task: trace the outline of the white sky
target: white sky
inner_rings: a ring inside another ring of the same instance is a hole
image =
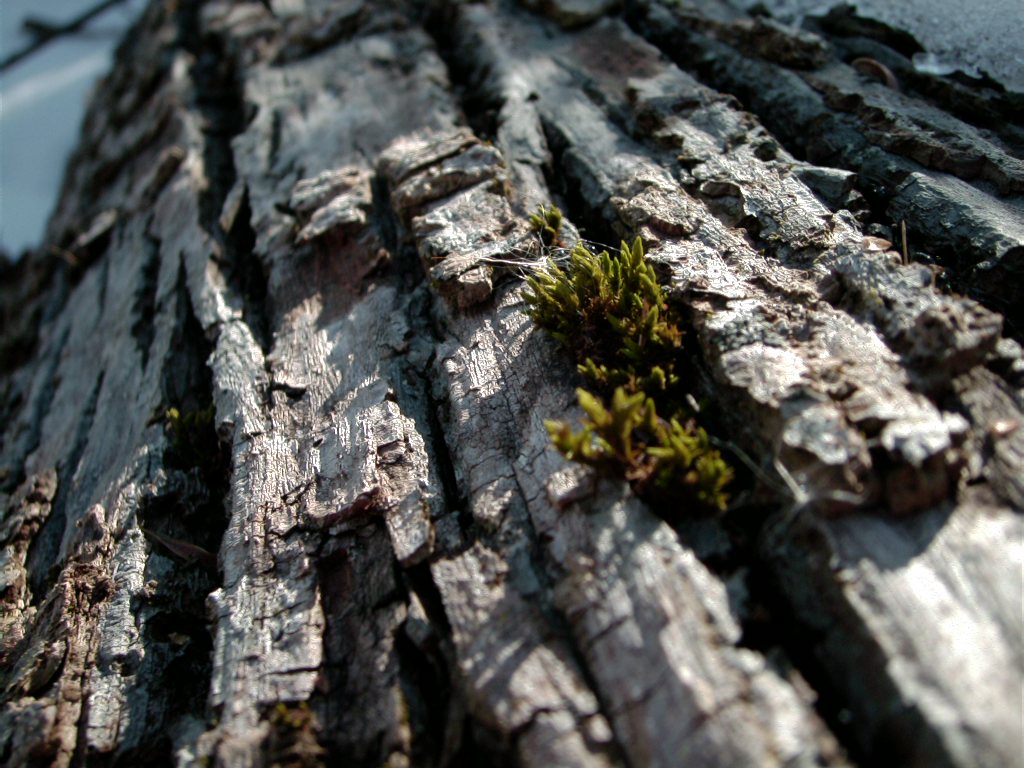
[[[0,75],[0,245],[14,258],[23,250],[38,243],[55,202],[66,162],[77,141],[86,101],[95,81],[111,67],[113,50],[134,15],[145,4],[139,0],[129,0],[93,20],[84,33],[56,40]],[[21,30],[21,21],[27,14],[56,23],[65,23],[97,3],[93,0],[0,0],[0,58],[21,49],[30,40]]]

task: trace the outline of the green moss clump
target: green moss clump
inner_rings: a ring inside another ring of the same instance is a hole
[[[308,703],[304,702],[294,705],[279,702],[272,711],[270,720],[273,725],[297,730],[306,728],[316,724],[315,716],[309,708]]]
[[[271,727],[267,742],[267,755],[271,764],[301,767],[323,766],[327,751],[319,744],[319,734],[320,728],[318,719],[306,702],[298,704],[278,703],[270,714],[269,721]]]
[[[560,243],[560,231],[563,220],[563,214],[557,206],[553,205],[547,208],[540,206],[537,213],[530,216],[531,227],[540,235],[542,241],[545,246],[553,246]]]
[[[653,501],[691,501],[703,509],[723,510],[727,503],[726,488],[734,472],[711,445],[707,433],[684,415],[680,402],[680,378],[675,369],[684,335],[659,283],[652,265],[645,259],[642,242],[638,237],[631,246],[623,242],[617,258],[604,251],[596,255],[580,242],[573,249],[566,270],[550,263],[530,278],[524,295],[531,318],[577,355],[578,368],[592,390],[578,389],[579,402],[588,417],[578,432],[562,420],[545,423],[555,445],[567,458],[623,475],[638,494]]]
[[[677,383],[675,363],[682,340],[682,331],[669,313],[668,306],[652,265],[646,261],[641,240],[637,238],[632,247],[623,242],[617,258],[604,251],[596,255],[580,242],[571,251],[567,272],[552,264],[528,279],[528,291],[524,294],[535,322],[577,353],[580,372],[599,389],[608,391],[620,385],[635,391],[650,389],[662,391]]]

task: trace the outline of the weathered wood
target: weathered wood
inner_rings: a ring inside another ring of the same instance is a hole
[[[673,7],[657,2],[638,2],[633,17],[640,30],[670,52],[686,52],[675,59],[684,67],[696,69],[714,86],[739,96],[785,144],[817,164],[840,166],[856,172],[862,177],[861,189],[893,225],[906,221],[911,248],[937,259],[953,276],[956,287],[1004,313],[1018,338],[1022,327],[1019,290],[1024,238],[1021,222],[1024,210],[1020,186],[1022,167],[1019,122],[1011,107],[986,115],[976,109],[971,116],[984,121],[983,131],[934,107],[927,98],[914,98],[859,76],[851,66],[826,58],[796,67],[776,50],[739,49],[727,43],[733,26],[744,22],[709,18],[686,3]],[[718,9],[720,16],[732,16],[736,12]],[[900,58],[886,49],[893,63]]]
[[[224,764],[831,765],[849,764],[1008,765],[1019,758],[1024,651],[1021,633],[1024,359],[1001,313],[1020,291],[1018,213],[1024,176],[1012,133],[966,124],[963,109],[862,80],[821,36],[746,17],[725,5],[565,0],[540,3],[226,2],[152,4],[93,105],[48,236],[48,255],[4,274],[3,318],[23,304],[25,321],[4,328],[0,459],[1,753],[11,764],[163,760]],[[730,510],[718,518],[647,507],[621,482],[571,464],[551,448],[543,420],[579,416],[570,358],[525,315],[521,276],[542,254],[527,215],[553,201],[567,213],[563,236],[605,241],[640,235],[689,325],[685,364],[703,417],[740,473]],[[971,297],[940,290],[924,250],[942,260]],[[902,219],[909,230],[910,262],[881,234]]]

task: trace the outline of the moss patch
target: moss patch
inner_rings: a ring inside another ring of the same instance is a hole
[[[666,300],[652,265],[645,259],[642,241],[638,237],[631,246],[623,242],[618,255],[592,252],[584,243],[576,244],[564,269],[550,262],[529,278],[525,297],[530,317],[575,354],[579,370],[589,386],[578,390],[579,403],[588,416],[578,431],[564,421],[548,421],[546,425],[555,446],[568,458],[625,477],[639,495],[655,503],[680,503],[686,511],[724,510],[728,502],[726,488],[734,472],[712,445],[706,432],[686,413],[684,384],[677,368],[684,336],[677,315]],[[557,229],[544,208],[531,219],[544,236],[548,229]]]
[[[530,215],[530,223],[533,230],[537,232],[545,246],[559,245],[561,241],[560,234],[563,218],[561,210],[555,204],[548,207],[541,206],[536,214]]]

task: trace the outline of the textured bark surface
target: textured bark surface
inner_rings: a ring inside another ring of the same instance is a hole
[[[1024,361],[1020,355],[1024,172],[1012,98],[914,74],[897,47],[855,25],[797,32],[712,2],[573,0],[427,4],[380,0],[181,3],[151,6],[96,96],[42,255],[4,270],[0,528],[0,759],[13,764],[423,765],[1012,765],[1022,749],[1024,507]],[[684,354],[704,421],[738,471],[729,511],[716,518],[644,505],[624,484],[569,463],[551,448],[543,420],[578,415],[571,359],[524,314],[521,273],[541,252],[527,215],[553,200],[567,213],[567,230],[606,244],[640,235],[690,325]],[[903,91],[871,80],[849,62],[868,56],[895,72]]]

